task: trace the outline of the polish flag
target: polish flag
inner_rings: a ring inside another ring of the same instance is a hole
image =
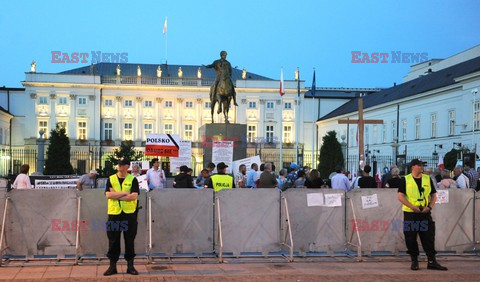
[[[444,161],[443,160],[443,156],[441,155],[439,155],[439,159],[438,162],[437,167],[443,169],[441,170],[445,169]]]
[[[167,32],[167,17],[166,17],[163,28],[163,34],[166,34]]]
[[[283,68],[281,69],[280,82],[280,87],[279,92],[282,97],[285,93],[284,85],[283,72]]]

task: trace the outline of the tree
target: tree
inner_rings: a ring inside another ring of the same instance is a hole
[[[330,131],[322,138],[323,144],[320,151],[319,164],[319,168],[320,174],[322,178],[328,178],[329,174],[335,171],[335,166],[339,165],[343,166],[344,162],[344,158],[341,146],[337,139],[335,131]]]
[[[132,141],[126,141],[121,143],[120,147],[116,149],[114,149],[113,155],[109,157],[109,161],[113,164],[116,165],[118,162],[118,160],[123,158],[128,159],[131,161],[136,161],[140,160],[143,156],[143,152],[139,151],[135,151],[135,147]]]
[[[49,146],[47,150],[47,159],[45,163],[44,175],[64,175],[73,174],[74,172],[73,168],[70,162],[70,141],[66,133],[65,128],[61,127],[57,124],[55,129],[51,129],[49,140]]]

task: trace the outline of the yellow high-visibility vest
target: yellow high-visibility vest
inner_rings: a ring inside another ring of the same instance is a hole
[[[133,214],[136,210],[137,204],[137,200],[126,201],[124,200],[108,199],[108,215],[119,215],[122,211],[127,214]],[[111,176],[110,175],[109,179],[113,189],[117,192],[126,192],[130,193],[133,181],[135,177],[129,173],[124,180],[121,186],[118,178],[116,174],[115,174]]]
[[[225,174],[214,174],[216,175],[212,175],[211,178],[213,186],[215,192],[217,192],[223,189],[229,189],[233,188],[233,177],[229,175]]]
[[[430,176],[426,174],[421,174],[422,180],[422,186],[424,190],[423,193],[420,193],[419,188],[412,175],[409,174],[405,176],[406,186],[406,198],[412,205],[417,206],[421,206],[426,207],[429,203],[429,199],[431,191],[431,183]],[[406,212],[412,212],[414,211],[405,205],[402,205],[402,210]]]

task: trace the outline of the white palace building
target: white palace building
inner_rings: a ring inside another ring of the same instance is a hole
[[[480,45],[444,60],[432,60],[412,66],[403,83],[387,89],[357,88],[317,88],[315,94],[300,81],[300,96],[296,97],[298,83],[295,79],[285,81],[286,95],[279,96],[279,81],[239,69],[233,69],[233,79],[236,87],[238,107],[231,105],[230,122],[247,124],[248,156],[261,155],[263,161],[272,161],[280,167],[279,146],[274,140],[283,139],[282,166],[296,161],[295,141],[299,144],[298,152],[303,158],[303,165],[312,166],[312,151],[318,156],[322,138],[327,131],[335,130],[340,142],[344,143],[349,155],[359,154],[356,139],[357,126],[338,125],[338,119],[357,119],[357,97],[364,97],[364,119],[383,119],[384,125],[367,125],[365,131],[366,144],[379,155],[392,155],[397,147],[401,152],[406,145],[410,155],[431,155],[434,149],[441,154],[451,149],[453,141],[472,147],[472,121],[476,130],[480,128],[480,98],[471,94],[480,87]],[[47,134],[58,124],[64,127],[71,141],[72,151],[72,164],[79,172],[104,166],[105,157],[124,141],[132,141],[138,149],[143,150],[146,133],[178,133],[183,140],[193,140],[192,166],[197,171],[202,167],[203,151],[198,130],[204,124],[211,123],[209,89],[215,78],[214,70],[192,65],[182,65],[114,63],[99,63],[58,73],[41,73],[34,63],[22,82],[24,88],[0,88],[0,175],[17,172],[22,163],[30,163],[32,172],[35,167],[35,156],[26,157],[25,153],[36,150],[40,129]],[[214,114],[214,122],[222,122],[223,115]],[[433,144],[443,144],[441,149]]]

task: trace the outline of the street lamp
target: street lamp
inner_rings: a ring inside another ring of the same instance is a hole
[[[475,133],[476,125],[476,115],[475,110],[476,104],[476,94],[478,93],[478,89],[476,88],[472,90],[473,100],[473,106],[472,127],[472,148],[473,152],[476,152]]]

